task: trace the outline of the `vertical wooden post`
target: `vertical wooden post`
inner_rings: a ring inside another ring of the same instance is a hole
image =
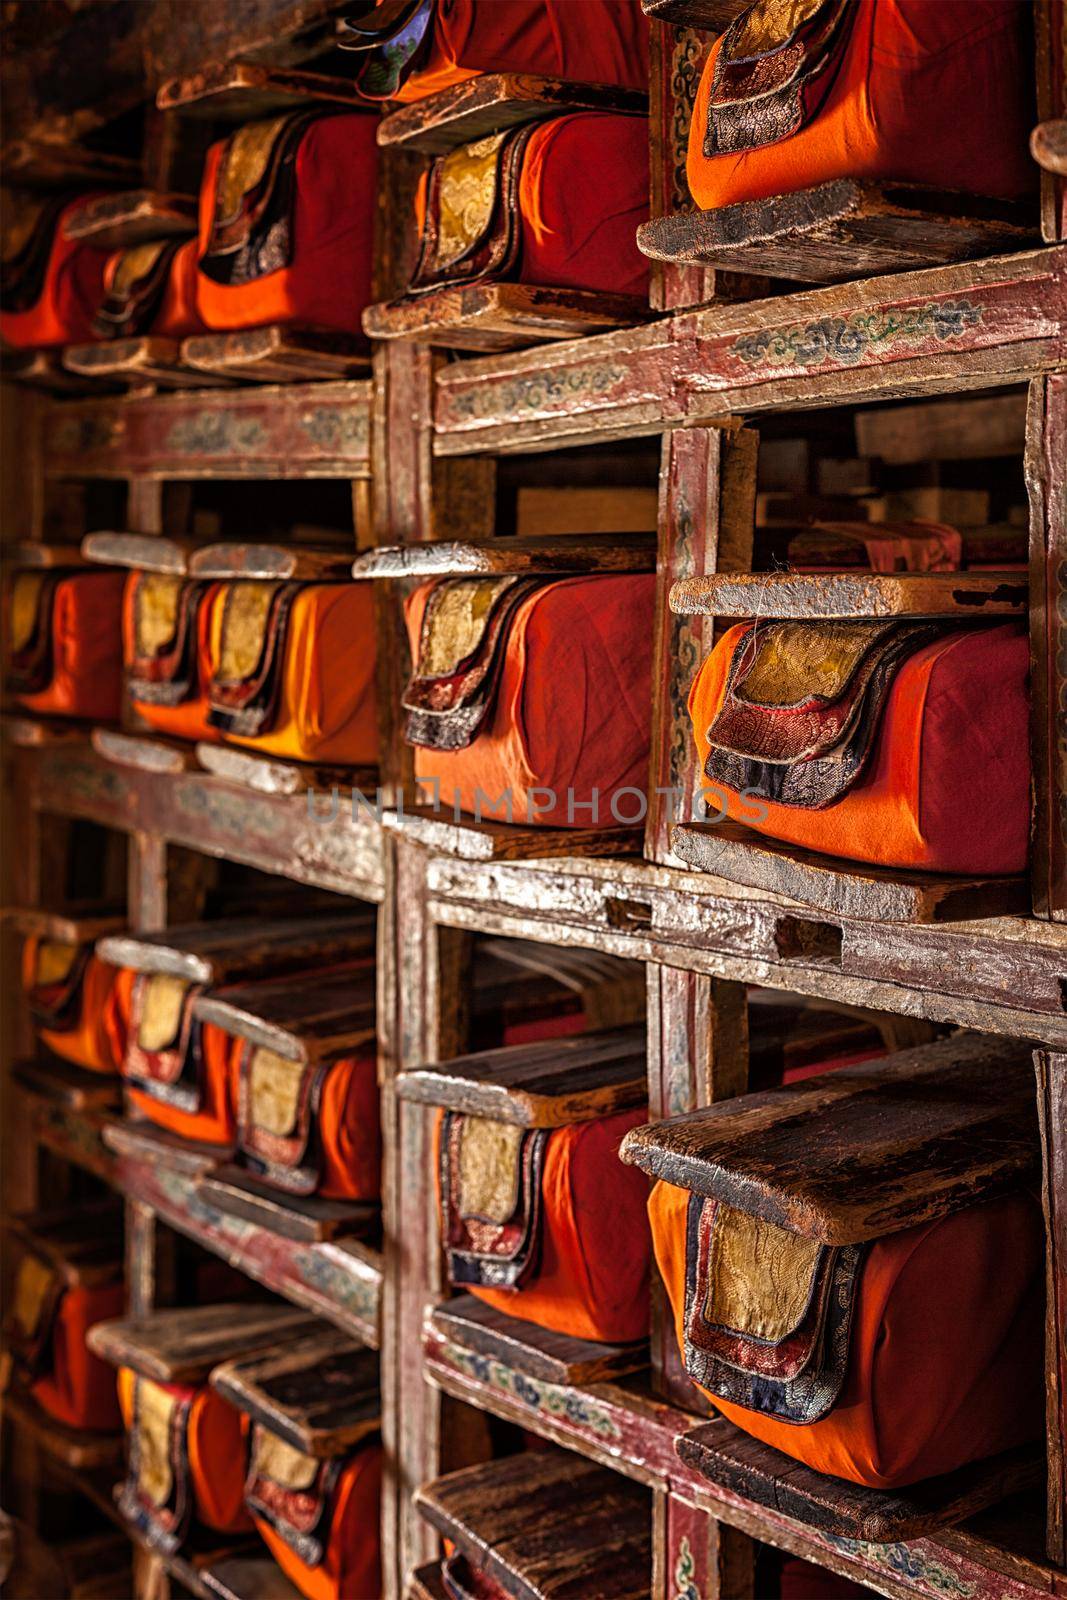
[[[653,218],[694,209],[686,175],[686,156],[693,103],[710,40],[708,34],[691,27],[678,28],[652,20],[650,27],[650,213]],[[677,266],[653,260],[650,273],[650,300],[654,311],[678,310],[701,304],[714,294],[715,271],[696,264]]]
[[[1067,118],[1067,5],[1064,0],[1035,0],[1035,35],[1037,76],[1037,114],[1039,122]],[[1041,171],[1041,231],[1044,242],[1055,243],[1067,237],[1067,179],[1049,171]]]
[[[751,1538],[674,1496],[656,1493],[653,1504],[653,1600],[752,1600],[754,1573],[754,1544]]]
[[[1067,1568],[1067,1054],[1040,1052],[1036,1054],[1038,1104],[1043,1160],[1042,1198],[1046,1233],[1047,1268],[1046,1337],[1046,1417],[1048,1472],[1047,1551],[1050,1561]]]
[[[1067,920],[1067,377],[1053,376],[1031,382],[1028,407],[1025,467],[1031,514],[1030,529],[1031,728],[1034,803],[1032,867],[1034,913],[1059,921]]]

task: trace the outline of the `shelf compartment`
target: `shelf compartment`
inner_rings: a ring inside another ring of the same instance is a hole
[[[269,384],[334,380],[366,376],[371,366],[365,340],[334,331],[294,328],[279,324],[233,333],[191,336],[181,343],[181,363],[193,373],[202,373],[218,379]]]
[[[322,1327],[290,1340],[279,1350],[225,1360],[212,1371],[211,1385],[234,1406],[302,1453],[322,1459],[346,1453],[377,1430],[381,1421],[377,1355],[356,1344],[337,1329]]]
[[[864,1242],[931,1221],[1032,1182],[1040,1159],[1031,1049],[1027,1042],[959,1035],[778,1089],[743,1096],[630,1131],[623,1140],[619,1157],[658,1179],[739,1208],[774,1225],[834,1247]]]
[[[436,1334],[482,1359],[501,1363],[504,1367],[541,1382],[572,1387],[609,1381],[646,1369],[648,1362],[647,1341],[626,1345],[611,1345],[567,1336],[508,1315],[469,1294],[459,1294],[435,1307],[430,1314],[430,1325]]]
[[[716,575],[683,579],[673,585],[670,595],[671,611],[685,615],[774,618],[818,621],[876,619],[904,617],[969,621],[1027,615],[1028,588],[1025,574],[991,572],[890,574],[874,573],[808,573],[773,572]]]
[[[656,559],[655,536],[638,533],[621,533],[613,535],[575,535],[518,537],[504,536],[485,541],[426,541],[405,545],[377,547],[358,556],[352,566],[352,578],[393,579],[508,574],[559,576],[578,574],[654,572]]]
[[[1037,241],[1036,219],[1029,221],[1025,208],[1001,201],[926,189],[919,186],[841,178],[793,193],[649,220],[638,229],[639,249],[654,259],[674,263],[701,263],[721,268],[808,283],[833,283],[1019,251]]]
[[[68,215],[64,227],[66,237],[107,250],[118,250],[161,239],[193,237],[197,230],[197,199],[191,195],[159,192],[143,188],[97,197],[84,201]]]
[[[289,69],[248,61],[230,61],[207,65],[195,73],[169,79],[157,90],[156,109],[219,122],[242,123],[315,105],[325,105],[357,111],[374,111],[359,95],[352,81],[323,74]]]
[[[526,1127],[554,1128],[608,1116],[648,1102],[645,1026],[637,1024],[536,1043],[501,1047],[447,1060],[432,1066],[407,1071],[398,1076],[396,1090],[401,1099]]]
[[[444,348],[485,352],[508,352],[542,341],[568,340],[612,331],[648,320],[648,302],[637,296],[604,294],[570,288],[551,288],[511,283],[491,283],[467,286],[452,286],[420,294],[409,294],[368,307],[363,316],[363,331],[371,340],[403,340]]]
[[[413,1503],[427,1522],[453,1544],[456,1554],[501,1587],[511,1600],[552,1600],[555,1596],[578,1592],[587,1600],[650,1600],[652,1563],[651,1504],[648,1492],[617,1473],[558,1449],[524,1452],[450,1473],[416,1489]],[[564,1521],[566,1538],[546,1538],[546,1531]]]
[[[575,83],[527,74],[485,73],[395,110],[382,118],[377,135],[379,145],[436,156],[467,143],[510,128],[553,117],[588,111],[647,114],[648,100],[643,92],[604,85]]]
[[[949,923],[1025,914],[1030,910],[1030,889],[1023,875],[982,879],[886,868],[824,855],[766,837],[734,822],[676,824],[671,831],[672,850],[689,867],[735,884],[781,896],[829,914],[871,922],[915,925]]]
[[[877,1545],[902,1544],[936,1533],[1044,1480],[1044,1451],[1037,1446],[1023,1446],[934,1479],[928,1479],[897,1490],[878,1490],[819,1473],[744,1433],[720,1417],[696,1427],[676,1442],[680,1459],[715,1487],[781,1513],[835,1539],[854,1540]]]

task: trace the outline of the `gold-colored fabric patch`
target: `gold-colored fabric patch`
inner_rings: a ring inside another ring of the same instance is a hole
[[[826,0],[757,0],[739,20],[732,55],[734,60],[760,55],[779,48],[801,27],[817,15]]]
[[[261,658],[272,602],[279,584],[253,581],[237,581],[227,586],[221,624],[220,657],[216,676],[222,683],[240,682],[253,674]]]
[[[253,1456],[254,1474],[268,1479],[291,1491],[305,1491],[313,1486],[320,1464],[317,1459],[300,1451],[261,1425],[257,1425],[254,1431]]]
[[[158,1053],[174,1043],[179,1031],[185,997],[190,986],[186,980],[164,974],[149,975],[144,988],[138,1033],[138,1043],[141,1049],[149,1053]]]
[[[39,987],[48,987],[62,982],[68,977],[78,953],[78,944],[69,942],[50,940],[41,940],[36,949],[35,983]]]
[[[158,1506],[166,1505],[173,1487],[173,1470],[171,1452],[171,1432],[172,1418],[177,1402],[177,1398],[149,1380],[138,1376],[136,1380],[136,1409],[138,1432],[138,1487],[148,1500]]]
[[[512,585],[512,578],[496,578],[447,583],[438,597],[431,597],[432,615],[429,627],[422,630],[417,675],[420,679],[451,676],[479,645],[488,615],[500,594]]]
[[[169,247],[166,239],[133,246],[123,251],[117,262],[110,286],[110,294],[124,298],[144,278],[150,274],[162,253]]]
[[[45,575],[37,572],[21,572],[16,574],[13,582],[10,612],[10,646],[12,653],[17,654],[29,644],[35,632],[41,591]]]
[[[886,623],[784,622],[757,624],[754,666],[736,685],[736,698],[746,703],[774,706],[792,704],[817,696],[833,702],[843,694],[861,659],[886,627]]]
[[[139,578],[134,595],[134,626],[136,655],[140,658],[151,658],[171,643],[177,630],[180,600],[182,592],[182,578],[170,575],[146,573]]]
[[[28,1253],[21,1258],[16,1275],[13,1297],[13,1314],[16,1325],[21,1334],[29,1340],[36,1333],[47,1298],[51,1290],[54,1277],[53,1270],[38,1257]]]
[[[260,183],[266,171],[276,139],[283,129],[291,112],[278,117],[244,125],[229,138],[222,156],[218,173],[216,189],[215,217],[226,223],[236,217],[244,196]]]
[[[519,1156],[524,1129],[517,1125],[467,1115],[463,1118],[459,1148],[458,1201],[460,1214],[465,1217],[479,1217],[501,1225],[510,1219],[518,1206],[521,1175]]]
[[[710,1250],[705,1320],[745,1335],[775,1342],[784,1338],[797,1327],[808,1304],[821,1247],[817,1241],[797,1235],[721,1203],[716,1213]]]
[[[253,1053],[250,1068],[250,1091],[253,1119],[256,1126],[271,1134],[286,1136],[291,1134],[296,1126],[304,1069],[301,1064],[285,1058],[265,1048],[257,1048]]]
[[[434,261],[436,271],[447,268],[478,244],[490,226],[496,199],[499,151],[510,135],[510,129],[462,146],[442,157],[439,172],[437,232]]]

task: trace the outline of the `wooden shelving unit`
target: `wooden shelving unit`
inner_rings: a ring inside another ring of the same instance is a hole
[[[353,574],[378,584],[379,771],[307,767],[221,746],[182,746],[126,724],[110,730],[5,717],[6,761],[18,840],[4,900],[25,910],[65,912],[71,830],[86,824],[119,838],[126,855],[125,923],[133,938],[162,934],[217,873],[235,867],[282,882],[291,896],[331,891],[376,915],[377,1039],[384,1159],[380,1231],[294,1213],[287,1223],[213,1155],[154,1133],[122,1108],[116,1087],[45,1060],[19,1017],[4,1085],[7,1127],[35,1146],[10,1168],[8,1206],[35,1206],[46,1160],[75,1192],[80,1168],[125,1197],[128,1309],[134,1318],[175,1302],[175,1233],[329,1326],[379,1356],[385,1479],[382,1537],[385,1600],[441,1594],[434,1556],[463,1509],[450,1467],[485,1457],[485,1416],[515,1424],[563,1449],[575,1481],[609,1480],[622,1503],[648,1499],[649,1521],[625,1559],[647,1560],[649,1600],[747,1600],[756,1542],[774,1545],[898,1600],[944,1595],[1010,1600],[1067,1593],[1065,1422],[1067,1301],[1067,763],[1062,724],[1067,598],[1067,181],[1050,158],[1039,219],[948,245],[929,263],[801,289],[789,239],[762,266],[791,279],[783,286],[700,240],[683,183],[689,112],[709,34],[737,14],[733,0],[648,0],[653,42],[650,120],[656,260],[650,307],[589,319],[506,305],[466,306],[460,331],[372,318],[373,366],[361,343],[285,329],[23,362],[11,443],[21,466],[5,525],[31,545],[184,576],[336,580]],[[774,1458],[698,1405],[655,1293],[650,1345],[605,1347],[546,1333],[447,1291],[438,1240],[431,1119],[449,1066],[452,1096],[499,1095],[499,1080],[471,1066],[470,1007],[478,936],[627,959],[645,967],[647,1094],[653,1121],[744,1094],[749,1082],[744,1000],[748,985],[1000,1037],[1037,1056],[1049,1263],[1047,1493],[1036,1457],[1005,1463],[994,1511],[972,1484],[935,1506],[901,1500],[896,1524],[845,1495],[836,1521],[818,1511],[818,1492]],[[837,615],[948,615],[965,607],[1030,619],[1035,823],[1030,877],[973,885],[836,867],[702,821],[684,692],[722,617],[781,594],[779,615],[806,615],[827,580],[755,573],[759,449],[829,412],[867,417],[901,400],[952,407],[943,434],[979,425],[979,407],[1024,392],[1030,571],[902,580],[841,573],[831,586]],[[421,804],[395,720],[406,667],[398,607],[410,580],[428,574],[656,571],[649,813],[629,828],[568,830],[482,822]],[[165,201],[183,131],[301,104],[350,105],[345,81],[314,71],[314,50],[289,37],[269,63],[204,21],[172,60],[155,54],[147,161],[125,164],[28,133],[12,157],[18,182],[100,181]],[[390,313],[403,284],[402,204],[414,160],[568,101],[528,82],[484,82],[435,123],[406,108],[384,120],[376,310]],[[603,483],[634,440],[660,447],[658,535],[501,536],[508,486],[541,461],[564,482]],[[186,1557],[138,1549],[135,1593],[292,1600],[295,1592],[260,1552]],[[352,511],[334,545],[263,534],[222,490],[290,482],[347,487]],[[1051,63],[1041,120],[1061,116],[1063,6],[1041,4],[1041,37]],[[38,1451],[57,1453],[17,1396],[9,1420]],[[323,46],[334,8],[319,0],[300,14]],[[85,509],[107,495],[118,507],[91,532]],[[468,1517],[465,1556],[494,1545]],[[197,522],[196,498],[218,491],[223,510]],[[833,215],[836,251],[852,249],[852,226]],[[446,361],[435,343],[475,352]]]

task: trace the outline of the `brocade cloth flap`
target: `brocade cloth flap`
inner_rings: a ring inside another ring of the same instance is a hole
[[[54,612],[58,585],[64,574],[55,571],[39,572],[16,572],[11,584],[8,616],[9,634],[9,651],[5,686],[14,694],[34,694],[42,692],[51,683],[54,670]]]
[[[238,1070],[238,1143],[246,1165],[272,1184],[290,1193],[314,1194],[321,1180],[322,1156],[320,1120],[322,1091],[330,1066],[294,1062],[268,1049],[248,1043],[242,1048]]]
[[[312,122],[326,113],[320,110],[302,110],[244,125],[235,131],[226,142],[217,171],[211,229],[198,269],[211,280],[225,286],[241,285],[289,266],[293,255],[293,214],[296,188],[295,165],[300,143]]]
[[[36,946],[33,982],[27,997],[30,1013],[37,1026],[52,1032],[69,1032],[77,1026],[81,1009],[82,984],[92,951],[92,945],[42,939]]]
[[[245,1485],[245,1503],[254,1514],[264,1519],[306,1566],[321,1566],[329,1539],[336,1489],[344,1461],[343,1457],[320,1460],[294,1448],[257,1422],[251,1430],[248,1472]]]
[[[225,586],[222,607],[219,660],[209,689],[209,723],[225,731],[252,738],[261,734],[272,726],[281,690],[290,617],[293,601],[305,585],[239,580]]]
[[[139,573],[136,577],[132,600],[133,616],[133,656],[128,665],[130,694],[146,704],[174,706],[189,698],[194,691],[197,672],[197,625],[200,608],[209,586],[167,574]]]
[[[188,1450],[188,1428],[192,1401],[138,1375],[134,1378],[132,1418],[128,1449],[128,1472],[118,1500],[123,1514],[139,1529],[149,1544],[169,1552],[177,1548],[187,1535],[192,1518],[193,1501]]]
[[[28,192],[11,189],[5,192],[0,271],[0,308],[6,313],[20,313],[31,309],[41,299],[59,217],[73,197],[66,193],[44,198]]]
[[[535,1272],[540,1253],[542,1216],[541,1180],[548,1130],[532,1130],[456,1113],[444,1114],[440,1145],[440,1191],[451,1282],[499,1288],[519,1288]]]
[[[4,1320],[4,1341],[24,1377],[30,1382],[42,1377],[51,1367],[53,1329],[65,1286],[62,1273],[52,1264],[32,1250],[26,1249],[19,1260],[10,1301]]]
[[[129,1036],[122,1074],[138,1088],[160,1102],[188,1112],[200,1111],[203,1097],[202,1026],[193,1015],[193,1003],[204,987],[167,974],[141,974],[135,976],[131,994]]]
[[[165,292],[174,258],[181,244],[181,240],[165,239],[138,244],[123,251],[118,259],[108,292],[93,317],[93,331],[105,338],[131,338],[147,332],[155,319]]]
[[[427,292],[451,285],[500,280],[511,275],[517,265],[521,239],[518,197],[523,160],[533,124],[478,139],[436,158],[430,170],[426,190],[426,205],[419,255],[411,283],[411,292]]]

